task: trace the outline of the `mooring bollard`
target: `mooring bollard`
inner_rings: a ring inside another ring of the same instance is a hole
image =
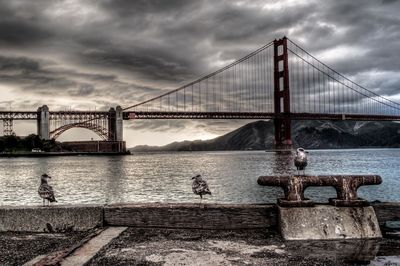
[[[314,206],[313,201],[304,197],[304,191],[307,187],[314,186],[333,186],[336,190],[337,194],[337,198],[333,198],[329,199],[330,204],[336,206],[347,206],[351,207],[360,206],[368,206],[368,201],[358,198],[357,194],[357,190],[360,186],[367,185],[377,185],[382,183],[381,177],[377,175],[328,175],[324,176],[260,176],[258,179],[258,184],[264,186],[278,186],[283,188],[285,196],[285,198],[278,199],[278,204],[281,206],[294,207],[301,207]]]

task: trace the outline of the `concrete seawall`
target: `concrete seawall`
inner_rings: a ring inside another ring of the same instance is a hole
[[[95,227],[103,226],[103,206],[99,205],[55,205],[50,207],[28,206],[14,207],[16,206],[6,206],[0,207],[0,232],[9,231],[42,232],[53,232],[76,231],[85,231]]]
[[[277,211],[275,205],[227,204],[206,204],[202,205],[196,204],[169,204],[148,203],[144,204],[116,204],[105,206],[104,211],[104,219],[106,225],[154,228],[209,229],[253,229],[277,226]]]
[[[190,204],[143,203],[141,204],[82,205],[54,205],[50,207],[32,206],[0,206],[0,232],[10,231],[21,232],[50,232],[83,231],[96,227],[100,227],[104,225],[115,226],[126,226],[142,228],[172,228],[232,230],[241,229],[257,229],[277,226],[277,209],[275,204],[254,205],[250,204]],[[400,203],[393,202],[389,203],[372,203],[380,225],[384,225],[389,221],[400,221]]]

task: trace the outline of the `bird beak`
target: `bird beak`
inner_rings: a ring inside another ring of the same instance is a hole
[[[308,154],[310,152],[306,151],[304,152]]]
[[[195,176],[191,178],[191,179],[195,179]]]

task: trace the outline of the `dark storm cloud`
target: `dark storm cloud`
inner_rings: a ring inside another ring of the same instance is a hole
[[[15,70],[26,71],[35,71],[39,70],[39,63],[36,61],[29,58],[23,57],[8,57],[0,56],[0,71],[4,72],[5,71]]]
[[[51,36],[51,33],[43,29],[37,28],[30,23],[14,21],[8,21],[6,20],[1,22],[0,27],[0,43],[7,45],[23,45],[28,46],[39,42],[43,42],[43,41]]]
[[[137,93],[141,95],[147,95],[160,90],[149,87],[120,81],[113,75],[91,74],[92,73],[79,72],[69,69],[55,68],[52,62],[36,60],[24,57],[8,57],[0,56],[0,83],[5,84],[12,85],[23,93],[44,94],[50,93],[55,97],[73,97],[77,98],[84,97],[93,97],[95,102],[102,102],[98,99],[106,99],[111,97],[114,100],[103,101],[103,104],[107,104],[106,110],[112,101],[113,105],[121,103],[130,104],[133,96]],[[26,106],[26,103],[19,102],[21,106]],[[138,97],[139,101],[145,98]]]
[[[324,56],[323,61],[345,75],[355,79],[362,85],[382,95],[398,95],[400,84],[400,19],[398,15],[400,8],[400,1],[380,1],[366,0],[344,1],[290,1],[239,1],[183,0],[165,1],[161,0],[45,1],[0,1],[0,84],[11,85],[22,93],[37,95],[49,93],[65,98],[66,102],[74,103],[74,99],[85,97],[103,109],[117,105],[128,106],[185,84],[226,64],[277,38],[285,35],[316,56]],[[154,123],[150,130],[166,131],[166,124]],[[167,124],[179,130],[184,124],[193,127],[192,123],[184,122]],[[200,128],[208,122],[200,122]]]
[[[101,65],[103,67],[109,66],[115,68],[119,68],[124,71],[140,74],[140,77],[150,80],[177,81],[181,82],[185,80],[185,77],[189,77],[193,75],[186,66],[190,63],[185,60],[171,57],[168,53],[161,54],[156,50],[148,50],[136,49],[137,54],[126,53],[112,49],[108,50],[88,52],[82,55],[89,64]]]
[[[8,47],[19,47],[37,45],[47,41],[57,32],[41,17],[41,13],[45,4],[45,1],[10,1],[2,0],[0,3],[0,45]]]
[[[45,93],[51,90],[55,95],[64,93],[66,88],[67,89],[77,88],[76,92],[71,93],[71,95],[80,96],[88,95],[88,89],[84,89],[91,84],[81,84],[71,79],[71,73],[65,73],[61,71],[54,71],[43,69],[41,63],[32,59],[23,57],[8,57],[0,56],[0,81],[3,83],[12,84],[19,87],[26,92],[31,92],[33,91],[41,93]],[[42,64],[46,64],[43,61]]]
[[[158,16],[164,14],[181,14],[190,11],[189,9],[195,9],[197,5],[196,2],[202,2],[202,0],[197,1],[177,0],[171,0],[167,1],[161,0],[154,0],[150,1],[144,0],[131,1],[121,0],[106,0],[102,2],[102,6],[117,17],[123,18],[130,17],[135,15],[146,16],[151,16],[155,15]]]
[[[292,38],[304,39],[304,47],[311,52],[316,52],[329,49],[340,46],[353,47],[355,50],[366,51],[361,57],[350,53],[345,56],[338,54],[338,60],[333,60],[329,63],[336,69],[345,74],[353,74],[370,69],[378,68],[384,70],[394,70],[398,71],[400,68],[400,62],[399,58],[393,58],[395,52],[400,46],[400,19],[398,15],[398,10],[400,10],[400,1],[395,1],[385,4],[381,1],[348,1],[341,0],[325,2],[323,5],[315,5],[309,16],[300,22],[301,27],[294,31]]]

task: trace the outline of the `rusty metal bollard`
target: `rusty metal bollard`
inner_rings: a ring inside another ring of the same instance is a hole
[[[337,198],[333,198],[329,199],[330,204],[336,206],[368,206],[369,202],[357,197],[357,190],[360,186],[367,185],[377,185],[382,183],[381,177],[377,175],[327,175],[325,176],[260,176],[258,179],[258,184],[264,186],[278,186],[283,188],[285,196],[285,198],[278,199],[279,206],[298,207],[313,206],[314,204],[311,200],[304,197],[304,192],[307,187],[312,186],[333,186],[336,190],[337,194]]]

